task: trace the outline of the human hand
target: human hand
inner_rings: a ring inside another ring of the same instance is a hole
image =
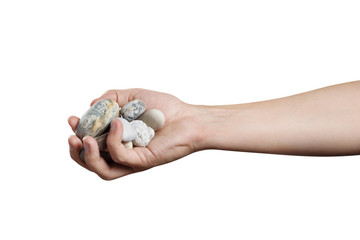
[[[201,128],[195,118],[194,107],[181,101],[177,98],[169,94],[142,89],[129,89],[125,90],[110,90],[98,98],[92,101],[91,105],[101,99],[107,98],[115,100],[121,106],[134,99],[140,99],[145,102],[147,109],[159,109],[165,114],[165,125],[161,130],[157,131],[154,137],[147,147],[135,147],[132,149],[126,149],[122,143],[122,133],[123,129],[121,121],[114,119],[112,123],[107,139],[107,145],[111,160],[101,155],[97,143],[94,138],[88,136],[83,139],[83,142],[75,135],[70,136],[68,140],[72,159],[85,168],[96,173],[104,180],[112,180],[133,173],[145,170],[155,166],[170,162],[185,156],[201,148],[199,144],[201,136],[197,130]],[[68,118],[68,122],[74,132],[79,121],[78,117],[72,116]],[[80,157],[80,151],[84,147],[84,162]]]

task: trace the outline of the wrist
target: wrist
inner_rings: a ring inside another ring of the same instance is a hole
[[[229,135],[233,135],[236,130],[233,128],[237,125],[234,121],[238,121],[241,117],[240,115],[242,111],[239,109],[242,105],[229,105],[215,106],[195,105],[191,105],[193,120],[195,124],[196,134],[194,134],[194,147],[196,151],[208,149],[231,149],[232,144],[233,141]]]

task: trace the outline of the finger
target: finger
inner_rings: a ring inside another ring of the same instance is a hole
[[[131,91],[132,90],[110,90],[106,92],[101,96],[100,97],[93,100],[90,105],[91,106],[98,101],[105,98],[114,100],[121,106],[125,105],[128,101],[129,103],[129,98]]]
[[[80,165],[88,170],[90,170],[83,160],[82,162],[80,157],[80,153],[82,149],[82,143],[80,139],[74,135],[71,135],[68,139],[70,155],[72,159]]]
[[[74,132],[75,132],[77,125],[78,124],[80,119],[78,117],[74,116],[70,116],[68,119],[68,122],[71,127],[73,131]]]
[[[128,167],[117,164],[112,163],[109,165],[104,158],[101,157],[97,144],[96,140],[91,137],[86,137],[83,139],[84,147],[84,153],[85,161],[88,167],[103,179],[106,180],[112,180],[129,174],[134,172],[134,170]]]
[[[111,124],[111,126],[107,139],[107,146],[112,159],[116,162],[124,165],[139,168],[143,168],[147,166],[143,163],[135,150],[125,148],[123,144],[122,145],[123,126],[120,120],[118,119],[114,119]]]
[[[90,105],[91,106],[98,101],[102,99],[108,98],[106,99],[112,99],[117,101],[118,99],[118,95],[116,91],[117,90],[110,90],[106,92],[101,96],[100,97],[93,100]]]

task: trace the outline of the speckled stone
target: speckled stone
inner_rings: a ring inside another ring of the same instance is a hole
[[[138,99],[131,101],[124,105],[121,110],[120,112],[122,116],[123,117],[127,120],[130,121],[134,120],[138,117],[143,113],[145,112],[146,108],[146,106],[144,102]]]
[[[137,120],[141,120],[155,131],[157,131],[161,129],[164,125],[165,121],[165,117],[162,111],[161,111],[157,109],[150,109],[137,118]]]
[[[102,99],[97,102],[91,107],[88,110],[81,118],[78,124],[76,129],[75,134],[81,139],[86,136],[96,137],[102,134],[108,127],[113,119],[119,116],[119,112],[120,108],[116,101],[109,99]]]
[[[122,141],[127,142],[134,140],[137,135],[137,133],[134,127],[124,118],[115,118],[118,119],[122,122],[123,128],[123,132]]]
[[[143,121],[139,120],[135,120],[129,123],[135,128],[137,132],[137,136],[136,137],[133,141],[134,146],[142,147],[146,147],[155,135],[155,131],[150,127],[147,126]]]

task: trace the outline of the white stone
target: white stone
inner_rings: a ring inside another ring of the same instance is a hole
[[[126,119],[122,118],[115,118],[118,119],[122,122],[123,128],[123,133],[122,140],[123,142],[127,142],[131,141],[135,139],[137,135],[137,131],[136,130]]]
[[[153,129],[154,131],[158,131],[159,130],[164,126],[165,122],[165,117],[162,111],[161,111],[157,109],[150,109],[137,118],[137,120],[141,120],[147,125]]]
[[[150,127],[147,126],[143,121],[139,120],[135,120],[129,123],[136,129],[137,135],[135,139],[133,140],[133,144],[136,146],[142,147],[146,147],[155,135],[155,131]]]
[[[132,149],[133,148],[133,144],[132,141],[128,141],[130,142],[123,142],[123,144],[125,148]]]

